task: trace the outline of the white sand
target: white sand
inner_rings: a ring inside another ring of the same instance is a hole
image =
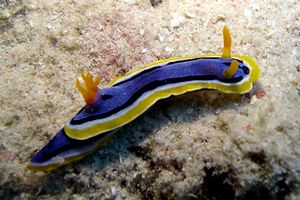
[[[190,199],[231,199],[235,197],[243,199],[299,199],[300,141],[300,2],[295,0],[275,1],[244,1],[156,0],[82,1],[78,0],[60,1],[26,1],[0,0],[0,134],[0,199],[7,199]],[[33,154],[45,144],[67,120],[75,114],[84,104],[80,95],[75,89],[75,81],[82,71],[90,71],[102,77],[101,87],[105,87],[109,80],[130,70],[153,61],[170,57],[219,53],[222,47],[221,29],[225,24],[230,28],[233,38],[233,53],[255,57],[261,68],[262,74],[253,91],[245,95],[222,94],[215,91],[198,92],[160,102],[140,118],[120,130],[106,146],[82,160],[49,173],[27,171],[26,164]]]

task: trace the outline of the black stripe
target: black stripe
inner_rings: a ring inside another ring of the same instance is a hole
[[[200,58],[195,58],[180,60],[176,61],[172,61],[166,64],[158,65],[159,66],[154,66],[150,68],[140,72],[128,79],[118,82],[117,83],[112,85],[113,86],[117,86],[124,83],[128,82],[134,79],[139,76],[155,70],[159,68],[160,67],[168,66],[168,65],[191,61],[203,59],[210,59],[214,60],[219,59],[223,59],[220,57],[202,57]],[[235,58],[239,63],[239,64],[243,64],[243,61]],[[231,61],[223,64],[230,66]],[[227,61],[229,59],[224,59],[224,61]]]
[[[226,83],[234,83],[238,82],[242,80],[242,77],[239,77],[231,79],[218,80],[218,78],[214,76],[209,76],[205,75],[207,76],[195,76],[176,78],[164,80],[160,80],[154,81],[145,86],[141,89],[139,90],[130,97],[129,100],[122,105],[114,109],[102,114],[89,116],[83,119],[78,120],[74,120],[74,117],[70,122],[70,124],[75,125],[81,124],[90,121],[98,119],[102,119],[106,117],[108,117],[122,110],[131,105],[140,97],[145,93],[149,91],[153,90],[161,86],[167,85],[169,84],[186,82],[191,81],[208,81],[217,80]]]

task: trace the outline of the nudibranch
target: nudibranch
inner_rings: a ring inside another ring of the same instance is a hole
[[[76,83],[77,88],[85,100],[86,104],[41,150],[36,153],[30,161],[28,167],[35,170],[50,170],[58,167],[62,165],[81,158],[90,153],[108,141],[116,130],[138,117],[159,100],[193,91],[204,89],[215,89],[227,93],[245,93],[252,89],[252,84],[259,78],[260,70],[254,59],[245,56],[231,55],[231,37],[226,25],[223,29],[224,45],[222,54],[180,57],[157,61],[129,72],[123,76],[117,78],[112,81],[108,88],[100,89],[96,86],[100,83],[100,78],[94,77],[89,73],[86,75],[82,74],[83,86],[78,79]]]

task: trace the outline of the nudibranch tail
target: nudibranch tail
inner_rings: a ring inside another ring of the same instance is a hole
[[[36,170],[49,171],[54,169],[58,167],[76,160],[78,160],[91,153],[96,149],[107,142],[111,137],[117,129],[97,136],[83,141],[73,139],[67,136],[63,129],[60,129],[56,134],[40,151],[38,151],[30,161],[27,167],[32,170]]]
[[[95,79],[95,80],[90,72],[88,72],[87,75],[85,75],[82,73],[81,72],[81,76],[84,82],[84,86],[81,85],[79,80],[77,78],[76,85],[76,86],[78,90],[82,95],[84,99],[87,104],[92,104],[95,100],[98,92],[98,88],[97,87],[100,82],[100,77],[96,76]]]
[[[222,58],[231,58],[231,37],[229,29],[225,26],[223,28],[223,32],[224,44]]]
[[[223,74],[224,76],[224,78],[229,79],[233,77],[235,75],[237,71],[239,66],[238,67],[238,62],[237,60],[233,60],[228,68],[224,70]]]

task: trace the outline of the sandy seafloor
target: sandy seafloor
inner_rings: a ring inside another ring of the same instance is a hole
[[[0,7],[0,135],[0,199],[211,199],[299,199],[300,163],[300,2],[296,0],[257,1],[157,0],[82,1],[78,0],[60,1],[0,0]],[[225,24],[230,28],[233,39],[233,53],[254,57],[261,68],[261,77],[250,93],[242,95],[223,94],[216,91],[199,91],[159,102],[139,118],[121,129],[107,145],[83,159],[51,172],[32,172],[26,169],[28,161],[85,103],[75,88],[75,81],[81,72],[89,71],[102,77],[101,87],[105,87],[111,79],[152,61],[178,56],[220,53],[222,48],[222,28]]]

